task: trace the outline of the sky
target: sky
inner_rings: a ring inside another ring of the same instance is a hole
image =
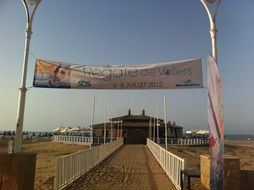
[[[202,89],[172,90],[90,90],[50,89],[32,88],[32,82],[36,59],[43,59],[67,62],[85,65],[105,65],[146,64],[197,58],[203,58],[203,76],[206,84],[207,56],[211,51],[211,44],[209,30],[209,21],[204,8],[199,0],[46,0],[42,0],[36,12],[33,22],[33,33],[31,38],[27,81],[28,90],[26,97],[24,131],[50,131],[54,128],[61,126],[89,126],[91,122],[91,112],[93,95],[96,97],[95,108],[95,123],[101,123],[104,119],[104,107],[107,111],[107,118],[127,115],[129,107],[133,114],[141,114],[142,109],[146,109],[146,114],[150,116],[156,116],[156,107],[159,107],[159,117],[163,119],[163,96],[167,97],[167,119],[183,126],[185,130],[194,129],[208,129],[207,114],[207,85]],[[222,0],[216,20],[218,32],[218,64],[223,87],[225,126],[225,134],[254,134],[253,100],[254,90],[254,36],[254,4],[253,0],[237,1],[228,1]],[[20,87],[25,37],[25,13],[24,8],[20,0],[0,0],[0,120],[0,130],[15,130],[18,100],[18,88]]]

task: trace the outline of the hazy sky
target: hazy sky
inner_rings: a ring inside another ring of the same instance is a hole
[[[206,56],[211,50],[211,45],[209,31],[209,23],[207,15],[199,0],[42,0],[34,18],[29,60],[27,87],[31,87],[36,57],[37,58],[82,64],[146,64],[197,58],[202,57],[204,61],[204,78],[206,82]],[[160,118],[164,118],[163,113],[163,95],[167,96],[168,106],[168,119],[187,129],[196,129],[207,128],[207,89],[182,90],[73,90],[29,88],[26,99],[24,130],[47,131],[60,126],[86,126],[90,124],[92,101],[92,96],[96,95],[95,123],[103,122],[104,107],[113,117],[127,114],[130,107],[133,114],[141,114],[143,107],[150,116],[156,115],[156,106],[158,106]],[[254,103],[253,99],[254,91],[254,4],[253,0],[237,1],[229,1],[223,0],[217,17],[218,39],[218,62],[222,80],[224,93],[225,133],[254,134]],[[25,13],[21,0],[0,0],[0,130],[14,130],[15,128],[18,99],[18,90],[20,86],[24,44]]]

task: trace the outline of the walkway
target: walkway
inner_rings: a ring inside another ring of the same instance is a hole
[[[116,153],[110,158],[97,168],[93,169],[82,177],[68,189],[72,190],[123,190],[175,190],[175,187],[160,166],[148,148],[144,145],[125,145]]]

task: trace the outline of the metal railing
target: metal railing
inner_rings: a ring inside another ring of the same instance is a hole
[[[103,144],[104,142],[104,137],[93,137],[93,144]],[[113,137],[112,140],[110,137],[106,137],[105,140],[106,143],[114,141],[116,139],[120,139],[118,138]]]
[[[103,144],[92,148],[64,156],[58,157],[56,160],[56,170],[54,182],[54,189],[57,190],[62,189],[69,185],[82,175],[98,164],[123,145],[123,140],[124,139],[120,138],[119,139],[112,142]]]
[[[53,141],[56,142],[60,142],[66,144],[79,144],[83,145],[98,144],[103,144],[104,142],[104,137],[87,137],[83,136],[65,135],[54,135],[53,137]],[[111,139],[110,137],[106,137],[105,139],[105,143],[111,142],[115,140],[116,139],[115,137]]]
[[[184,159],[177,156],[168,151],[167,151],[159,145],[149,139],[147,139],[147,145],[150,150],[157,160],[161,166],[173,183],[177,189],[181,189],[180,172],[181,170],[185,169],[185,161]]]
[[[83,144],[81,145],[88,144],[92,144],[93,140],[93,138],[89,137],[82,136],[78,136],[64,135],[53,135],[53,141],[58,142],[59,142],[67,144]]]
[[[188,146],[196,146],[209,145],[209,139],[207,138],[168,138],[167,140],[167,144],[169,145],[173,145]],[[156,137],[155,142],[157,142],[157,144],[165,144],[165,138],[159,138],[157,139]]]

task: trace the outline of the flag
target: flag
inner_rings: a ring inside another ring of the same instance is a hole
[[[208,123],[210,131],[209,139],[210,159],[210,189],[215,190],[223,190],[224,158],[224,118],[223,107],[222,88],[221,83],[220,76],[217,65],[212,56],[208,56]]]

